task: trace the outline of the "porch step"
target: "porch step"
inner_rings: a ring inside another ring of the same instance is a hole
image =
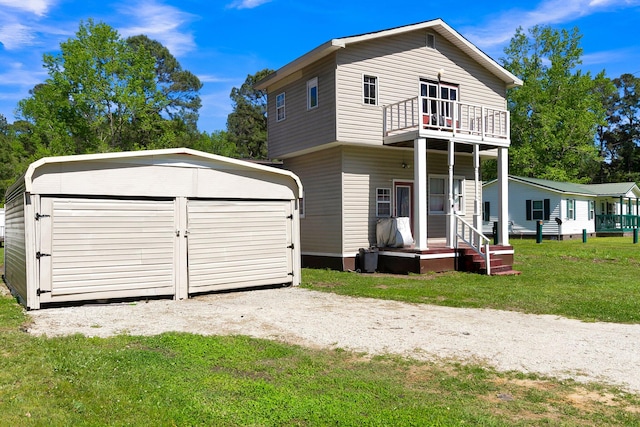
[[[458,271],[462,271],[471,272],[481,274],[486,274],[486,264],[484,258],[472,249],[470,248],[459,249]],[[490,255],[491,275],[519,275],[520,272],[513,270],[511,265],[503,264],[502,259]],[[491,247],[489,251],[491,254]]]

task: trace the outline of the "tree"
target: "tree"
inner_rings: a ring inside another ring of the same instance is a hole
[[[590,182],[598,170],[601,159],[595,143],[596,127],[604,122],[605,113],[597,89],[605,77],[603,72],[594,77],[575,68],[581,63],[582,50],[579,45],[581,37],[576,27],[571,32],[536,26],[529,30],[529,37],[519,28],[505,51],[506,57],[502,59],[503,66],[523,80],[524,86],[510,89],[506,95],[511,116],[510,174],[564,181]]]
[[[217,131],[210,134],[203,132],[198,139],[192,146],[192,148],[197,150],[220,155],[230,157],[237,157],[237,148],[235,144],[229,140],[228,133],[224,131]]]
[[[168,101],[162,111],[171,119],[180,119],[195,130],[198,117],[198,111],[201,106],[201,100],[199,94],[202,84],[196,75],[187,70],[183,70],[180,64],[167,48],[157,41],[150,39],[145,35],[129,37],[126,41],[128,45],[137,50],[143,50],[152,55],[155,60],[156,83]]]
[[[269,69],[264,69],[253,75],[248,75],[245,81],[240,88],[233,87],[230,96],[233,103],[233,111],[228,115],[227,128],[229,139],[236,145],[238,154],[243,158],[262,159],[267,159],[267,92],[255,89],[255,84],[273,72]]]
[[[640,181],[640,79],[632,74],[624,74],[613,80],[614,90],[608,93],[607,97],[602,98],[607,111],[607,125],[599,128],[599,138],[601,150],[606,159],[600,181]]]
[[[160,114],[170,103],[156,82],[155,59],[146,49],[135,49],[125,42],[114,29],[103,23],[96,24],[90,19],[86,24],[81,23],[76,35],[60,45],[61,52],[56,55],[44,54],[43,61],[49,75],[48,79],[30,92],[30,97],[19,102],[18,111],[21,117],[33,124],[35,136],[43,153],[57,155],[126,150],[144,147],[157,140],[167,127]]]

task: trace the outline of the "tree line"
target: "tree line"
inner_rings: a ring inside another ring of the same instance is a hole
[[[201,102],[199,94],[202,84],[196,75],[184,69],[166,47],[144,35],[123,38],[108,24],[89,21],[81,23],[75,36],[60,44],[60,53],[43,55],[43,63],[49,77],[30,91],[29,96],[17,103],[17,120],[11,124],[0,114],[0,195],[34,160],[48,156],[178,147],[186,147],[237,158],[267,159],[266,92],[255,89],[255,84],[273,71],[266,68],[248,76],[243,84],[231,90],[232,112],[227,116],[227,129],[210,133],[198,131],[197,124]],[[631,73],[612,79],[605,77],[604,71],[593,76],[580,70],[582,52],[579,29],[557,30],[547,26],[536,26],[526,32],[518,28],[500,60],[502,66],[524,81],[524,86],[507,90],[507,106],[511,114],[510,174],[574,182],[640,181],[640,79]],[[483,166],[483,180],[495,177],[495,162],[487,161]]]

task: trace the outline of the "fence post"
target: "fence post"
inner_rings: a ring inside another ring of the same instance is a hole
[[[538,244],[542,242],[542,231],[543,221],[539,220],[536,224],[536,243],[538,243]]]
[[[583,243],[587,243],[587,231],[588,230],[584,229],[582,231],[582,241]]]
[[[638,242],[638,228],[634,228],[633,231],[633,244],[637,244]]]

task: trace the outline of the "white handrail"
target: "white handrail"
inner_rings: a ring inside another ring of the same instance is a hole
[[[459,216],[454,214],[456,234],[455,243],[455,248],[458,249],[458,239],[460,239],[468,245],[484,259],[486,267],[486,274],[491,276],[490,255],[489,248],[491,240]]]

